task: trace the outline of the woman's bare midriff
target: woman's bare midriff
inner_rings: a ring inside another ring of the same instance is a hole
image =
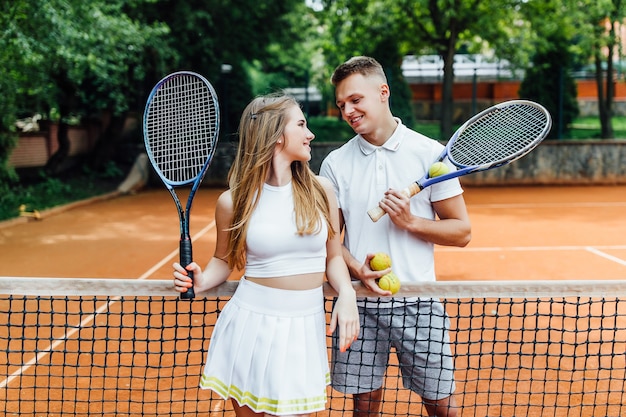
[[[261,278],[246,276],[246,279],[257,284],[279,289],[292,290],[307,290],[320,287],[324,281],[324,273],[312,273],[308,274],[302,274],[286,276],[266,278]]]

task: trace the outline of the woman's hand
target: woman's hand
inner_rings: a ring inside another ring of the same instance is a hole
[[[331,316],[329,331],[329,335],[333,333],[338,326],[339,328],[339,346],[341,352],[345,352],[358,337],[360,329],[359,315],[356,305],[356,293],[352,288],[349,292],[344,290],[337,298]]]
[[[194,277],[202,278],[202,270],[198,264],[194,262],[190,263],[185,269],[177,262],[173,264],[174,272],[173,271],[175,290],[181,293],[185,292],[194,285],[187,271],[192,271]]]

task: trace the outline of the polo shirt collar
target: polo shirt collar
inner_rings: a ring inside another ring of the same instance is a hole
[[[405,127],[399,118],[395,117],[394,118],[398,123],[398,124],[391,137],[381,146],[377,146],[372,144],[367,141],[360,135],[357,136],[360,149],[364,155],[368,155],[372,153],[379,148],[383,148],[394,152],[398,150],[404,137],[404,133]]]

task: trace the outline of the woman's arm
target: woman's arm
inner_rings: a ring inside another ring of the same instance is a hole
[[[339,326],[339,347],[344,352],[358,336],[360,328],[358,312],[356,304],[356,294],[351,282],[349,272],[343,257],[337,200],[330,183],[326,178],[318,177],[325,190],[329,203],[331,223],[336,232],[333,238],[327,240],[327,251],[326,276],[329,283],[338,294],[332,314],[329,329],[329,335]]]

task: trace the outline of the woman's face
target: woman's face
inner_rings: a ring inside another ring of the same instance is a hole
[[[297,106],[292,106],[287,113],[287,121],[281,139],[282,143],[277,145],[280,151],[288,156],[294,161],[309,161],[311,158],[311,150],[310,143],[316,136],[308,129],[305,117],[301,109]]]

